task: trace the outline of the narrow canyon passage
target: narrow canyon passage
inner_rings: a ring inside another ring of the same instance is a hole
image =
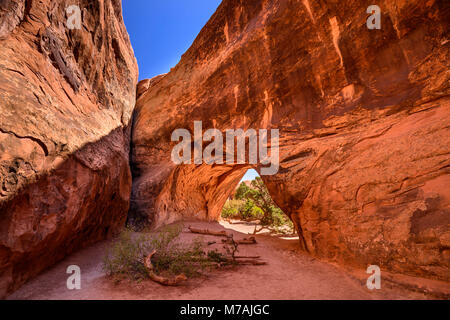
[[[410,288],[433,286],[450,297],[450,85],[448,0],[380,0],[382,29],[367,28],[367,2],[361,1],[223,0],[178,63],[165,73],[143,78],[127,30],[120,0],[78,0],[82,29],[67,29],[67,1],[35,0],[0,0],[0,298],[63,299],[328,299],[429,298],[397,287],[386,286],[385,274],[403,278]],[[232,228],[238,238],[253,232],[255,225],[218,223],[232,192],[249,168],[258,171],[272,201],[299,235],[297,240],[257,234],[257,244],[241,254],[260,255],[268,265],[215,270],[208,278],[192,279],[178,288],[164,288],[150,281],[114,283],[102,271],[103,256],[113,240],[127,226],[146,228],[151,231],[179,222],[185,223],[181,239],[192,240],[194,236],[186,231],[189,224],[208,229]],[[365,286],[367,266],[378,266],[383,272],[383,290],[371,292]],[[72,264],[81,266],[82,290],[67,291],[67,267]],[[173,150],[180,151],[181,131],[188,137],[182,161],[174,161]],[[269,164],[277,169],[266,176],[262,171]],[[154,31],[145,24],[138,32],[148,34]]]
[[[107,278],[102,270],[102,259],[110,242],[103,242],[76,253],[42,274],[25,285],[9,297],[9,299],[146,299],[170,300],[235,299],[382,299],[423,299],[427,297],[422,294],[398,288],[392,288],[386,281],[381,290],[369,291],[364,281],[338,267],[315,259],[299,251],[297,239],[292,240],[262,235],[257,235],[258,244],[242,248],[240,255],[260,255],[267,265],[261,266],[242,266],[230,269],[214,271],[198,279],[191,279],[186,283],[177,287],[165,287],[149,280],[138,283],[124,280],[117,284]],[[181,238],[187,242],[195,236],[186,231],[188,226],[205,229],[232,231],[235,237],[239,238],[254,230],[252,225],[208,222],[186,222]],[[69,265],[78,265],[81,269],[81,290],[67,290],[66,283],[68,276],[65,271]],[[205,241],[218,240],[211,236],[204,236]]]

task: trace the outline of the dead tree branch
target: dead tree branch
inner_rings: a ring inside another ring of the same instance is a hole
[[[175,286],[182,282],[187,280],[187,277],[183,274],[181,274],[172,279],[171,279],[157,275],[154,271],[154,268],[151,262],[151,259],[156,252],[156,250],[155,249],[152,253],[145,258],[145,267],[147,268],[147,272],[151,280],[166,286]]]
[[[241,240],[234,240],[234,242],[240,245],[243,244],[241,245],[249,244],[247,245],[256,244],[257,242],[255,237],[248,237],[250,238],[245,238]],[[223,239],[222,242],[226,244],[232,244],[233,240],[230,238],[226,239]]]
[[[230,235],[225,231],[213,231],[206,229],[199,229],[191,227],[187,228],[193,233],[207,235],[223,237],[230,237]]]
[[[260,232],[264,229],[264,226],[262,226],[258,231],[257,229],[257,225],[255,225],[255,229],[254,230],[253,235],[255,235]]]

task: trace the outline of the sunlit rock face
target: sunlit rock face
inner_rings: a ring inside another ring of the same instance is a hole
[[[444,1],[378,1],[381,11],[381,29],[369,30],[366,23],[370,1],[249,1],[225,0],[176,67],[167,74],[140,83],[132,135],[132,169],[134,177],[131,205],[130,220],[158,225],[183,218],[218,219],[223,204],[249,166],[201,165],[176,166],[171,159],[171,134],[176,129],[185,128],[193,132],[194,121],[203,121],[203,128],[232,129],[280,129],[280,169],[276,175],[263,177],[275,201],[295,222],[303,248],[318,257],[366,268],[369,264],[379,265],[381,269],[449,280],[450,238],[449,154],[450,150],[449,54],[448,3]]]
[[[15,289],[31,277],[75,250],[88,244],[108,237],[123,227],[128,210],[131,187],[131,175],[129,167],[129,124],[134,105],[137,79],[137,66],[123,21],[120,1],[84,0],[74,2],[80,6],[81,29],[68,29],[67,20],[73,17],[74,11],[66,13],[66,9],[75,1],[0,0],[0,296]]]

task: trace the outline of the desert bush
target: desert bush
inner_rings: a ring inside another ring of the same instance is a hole
[[[142,259],[144,255],[149,253],[151,249],[149,245],[150,239],[148,234],[143,234],[135,235],[132,230],[126,228],[119,236],[114,243],[112,247],[108,249],[103,261],[103,270],[109,275],[124,275],[134,279],[146,278],[147,273],[145,266]]]
[[[182,230],[182,226],[179,225],[167,227],[157,234],[146,233],[136,233],[129,229],[124,230],[108,251],[103,262],[103,269],[108,275],[123,276],[136,280],[144,279],[148,277],[147,270],[144,264],[144,257],[148,256],[154,249],[157,253],[151,258],[155,273],[164,276],[174,276],[182,273],[189,277],[199,276],[209,264],[209,258],[203,251],[203,244],[201,240],[197,239],[192,242],[187,244],[179,242],[178,238]]]
[[[216,249],[217,250],[212,250],[208,251],[207,255],[210,261],[211,260],[213,262],[219,263],[231,261],[229,260],[231,259],[224,254],[220,252]]]

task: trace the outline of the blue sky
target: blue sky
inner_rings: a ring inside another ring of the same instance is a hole
[[[241,181],[253,180],[257,177],[259,177],[258,173],[255,170],[251,169],[247,171],[247,172],[244,176]]]
[[[160,74],[167,72],[179,62],[182,54],[186,52],[200,31],[215,11],[221,2],[221,0],[123,0],[122,2],[124,19],[139,67],[140,80],[153,77]]]

